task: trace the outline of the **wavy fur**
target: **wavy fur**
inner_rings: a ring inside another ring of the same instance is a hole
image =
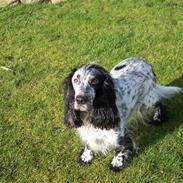
[[[73,88],[72,82],[71,80],[74,73],[77,69],[76,67],[69,75],[70,76],[66,77],[63,83],[64,97],[64,123],[69,127],[73,128],[80,127],[82,125],[82,121],[79,116],[79,111],[74,110],[74,98],[75,92]]]

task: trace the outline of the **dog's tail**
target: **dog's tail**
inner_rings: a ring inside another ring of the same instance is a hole
[[[155,90],[159,97],[162,98],[168,98],[172,97],[176,94],[181,93],[183,92],[183,88],[172,86],[163,86],[156,84]]]

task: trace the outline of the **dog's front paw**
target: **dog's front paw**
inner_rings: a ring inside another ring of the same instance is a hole
[[[119,153],[115,156],[114,157],[112,161],[109,166],[110,169],[115,172],[119,172],[128,165],[130,158],[130,156],[128,156],[132,153],[129,151],[125,151],[127,152],[121,152]]]
[[[123,159],[124,158],[115,156],[109,166],[110,169],[115,172],[120,172],[125,166],[126,168],[126,166],[123,161]]]
[[[109,166],[110,170],[112,170],[114,172],[119,172],[124,168],[121,166],[117,167],[119,166],[115,166],[111,164]]]
[[[94,157],[94,156],[91,150],[90,150],[86,148],[82,150],[80,154],[79,160],[79,164],[82,165],[89,165],[93,159]]]

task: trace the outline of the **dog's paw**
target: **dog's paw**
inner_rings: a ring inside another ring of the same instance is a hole
[[[151,125],[158,126],[162,124],[166,119],[167,118],[166,115],[166,108],[163,104],[159,103],[157,103],[155,107],[155,111],[153,117],[153,119],[148,123]]]
[[[109,166],[110,170],[111,170],[115,172],[119,172],[124,168],[126,167],[123,160],[123,157],[121,157],[115,156]]]
[[[86,148],[82,150],[80,154],[79,160],[79,164],[82,165],[90,165],[92,160],[93,160],[94,157],[92,151]]]
[[[127,167],[128,163],[129,163],[130,159],[131,152],[129,151],[125,151],[127,152],[120,152],[115,156],[114,156],[112,161],[109,166],[110,169],[115,172],[120,172],[123,168]]]
[[[109,166],[110,170],[112,170],[114,172],[119,172],[124,168],[122,166],[116,167],[118,166],[113,166],[111,163]]]

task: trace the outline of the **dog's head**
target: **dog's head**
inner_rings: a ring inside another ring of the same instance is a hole
[[[64,93],[65,115],[65,122],[70,124],[70,126],[78,126],[83,125],[79,115],[83,112],[89,113],[90,118],[90,122],[96,126],[101,127],[109,128],[112,126],[108,124],[114,125],[117,117],[117,111],[115,103],[115,94],[113,82],[111,77],[107,71],[103,68],[95,64],[88,64],[75,69],[70,74],[64,81]]]

